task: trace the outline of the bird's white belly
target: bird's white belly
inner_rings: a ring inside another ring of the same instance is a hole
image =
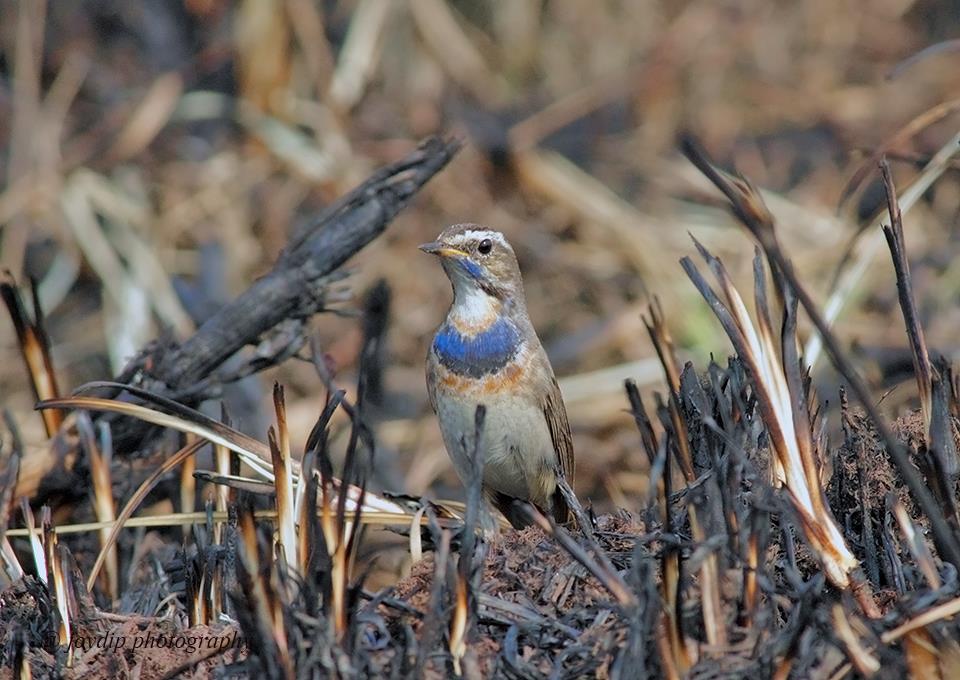
[[[437,404],[438,417],[445,444],[460,478],[466,486],[470,473],[470,458],[474,449],[475,418],[476,406],[484,402],[487,408],[483,433],[484,451],[484,484],[490,488],[512,497],[543,503],[555,487],[555,454],[552,447],[552,441],[543,412],[528,400],[512,395],[493,395],[484,400],[447,393]]]

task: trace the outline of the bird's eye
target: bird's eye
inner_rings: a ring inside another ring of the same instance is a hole
[[[483,255],[489,254],[492,249],[492,241],[489,239],[484,239],[479,242],[478,248],[478,252]]]

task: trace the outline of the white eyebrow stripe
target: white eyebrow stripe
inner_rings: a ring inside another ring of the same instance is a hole
[[[489,230],[468,230],[457,236],[455,240],[459,242],[463,240],[470,240],[486,238],[497,241],[501,245],[507,247],[507,242],[500,232]]]

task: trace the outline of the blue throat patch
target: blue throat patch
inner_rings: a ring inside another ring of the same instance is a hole
[[[519,331],[507,318],[501,317],[488,329],[473,336],[463,336],[449,324],[444,324],[434,338],[433,347],[442,365],[455,373],[476,378],[495,372],[502,368],[514,358],[520,348],[521,338]]]
[[[475,280],[482,280],[484,277],[484,271],[483,267],[472,260],[468,258],[459,258],[458,261]]]

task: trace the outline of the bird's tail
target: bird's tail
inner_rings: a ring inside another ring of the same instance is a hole
[[[575,522],[579,524],[578,518],[583,515],[583,510],[568,483],[561,477],[558,481],[557,488],[549,498],[549,507],[546,508],[537,503],[537,509],[544,514],[551,514],[558,524],[570,526]],[[514,528],[521,529],[533,524],[517,499],[502,493],[494,492],[489,496],[489,500],[506,518]]]
[[[574,494],[572,489],[562,476],[558,480],[557,487],[552,496],[551,510],[554,518],[557,523],[563,525],[574,523],[577,514],[571,506],[571,500],[579,509],[579,503]]]

